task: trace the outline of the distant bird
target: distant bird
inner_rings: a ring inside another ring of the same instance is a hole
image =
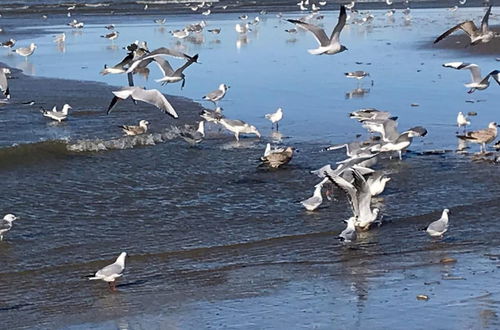
[[[66,34],[65,33],[61,33],[63,34],[56,35],[53,40],[54,43],[64,43],[66,38]]]
[[[66,25],[68,25],[73,28],[80,29],[84,27],[84,23],[82,22],[80,22],[75,19],[74,18],[72,22],[71,20],[71,22]]]
[[[104,27],[109,30],[114,30],[115,29],[115,25],[113,24],[111,24]]]
[[[356,219],[355,217],[351,217],[345,222],[347,223],[347,227],[340,233],[338,237],[341,242],[346,243],[350,243],[356,240],[357,238],[357,234],[355,224]]]
[[[122,252],[118,257],[114,263],[107,266],[103,268],[96,272],[94,276],[90,277],[89,276],[89,280],[102,280],[109,283],[108,284],[112,291],[116,291],[116,287],[115,282],[117,278],[121,277],[125,267],[125,259],[127,255],[127,252]]]
[[[441,218],[429,224],[425,229],[425,230],[430,236],[435,237],[442,237],[445,232],[447,232],[448,228],[448,223],[449,219],[448,217],[449,213],[449,209],[444,209],[442,213],[442,214]]]
[[[239,134],[254,134],[258,136],[260,139],[261,135],[255,126],[249,124],[243,121],[239,120],[234,120],[225,118],[221,118],[218,122],[228,130],[234,133],[236,140],[239,141]]]
[[[213,102],[215,104],[223,98],[224,98],[225,95],[230,86],[224,84],[220,84],[218,89],[211,92],[202,97],[204,98],[202,99]]]
[[[216,123],[225,116],[222,113],[223,109],[220,107],[216,107],[216,109],[214,110],[203,109],[200,115],[204,120],[208,122],[212,122]]]
[[[269,142],[266,147],[266,150],[263,157],[260,158],[264,165],[266,165],[272,168],[277,168],[286,164],[289,163],[293,156],[294,151],[292,147],[282,148],[276,150],[272,150]]]
[[[1,43],[1,46],[7,48],[11,48],[15,45],[16,41],[17,40],[10,38],[12,39],[10,39],[6,41]]]
[[[494,38],[500,36],[500,34],[492,31],[489,29],[488,20],[491,10],[492,6],[490,5],[483,18],[479,30],[473,22],[469,20],[461,23],[455,26],[448,30],[435,39],[434,44],[445,38],[454,32],[460,29],[464,31],[471,39],[470,45],[475,45],[479,43],[485,43],[489,42]]]
[[[288,21],[297,25],[313,33],[320,46],[318,49],[308,50],[309,53],[315,55],[320,55],[324,54],[331,55],[339,53],[348,49],[345,46],[340,44],[340,39],[339,41],[340,34],[345,25],[347,17],[346,11],[346,7],[343,5],[340,6],[340,11],[337,25],[335,27],[329,39],[324,30],[318,26],[297,20],[289,19]]]
[[[467,129],[467,126],[470,125],[470,122],[466,116],[461,112],[459,112],[457,116],[456,123],[457,121],[457,128],[459,131],[460,127],[464,127],[464,133]]]
[[[37,47],[35,43],[31,43],[29,46],[29,47],[18,48],[14,50],[18,55],[25,57],[26,60],[27,58],[27,57],[32,55]]]
[[[119,126],[123,131],[126,135],[133,136],[143,134],[147,132],[148,128],[149,122],[145,120],[141,120],[138,126],[136,125],[123,125]]]
[[[188,125],[183,126],[185,127],[179,128],[178,127],[178,132],[179,136],[185,140],[187,142],[192,145],[198,144],[198,143],[202,142],[205,136],[204,125],[204,121],[200,121],[196,129],[195,127]]]
[[[344,73],[347,78],[354,78],[358,80],[360,80],[371,75],[367,72],[363,71],[355,71],[351,72],[348,72]]]
[[[268,114],[265,115],[265,118],[271,121],[273,127],[275,123],[276,125],[276,130],[278,130],[279,121],[283,118],[283,111],[281,107],[279,107],[274,113]]]
[[[102,35],[100,36],[109,40],[113,40],[112,41],[118,38],[119,34],[119,32],[118,31],[114,31],[110,33],[105,35]]]
[[[183,39],[189,36],[190,32],[186,29],[181,29],[183,30],[178,30],[170,31],[173,37],[180,39]]]
[[[69,104],[64,104],[64,105],[61,111],[57,111],[57,107],[55,105],[50,111],[48,110],[44,110],[43,107],[41,113],[42,111],[43,116],[50,118],[56,121],[60,122],[66,119],[67,119],[69,109],[73,109],[72,108]]]
[[[215,28],[213,29],[208,29],[207,31],[213,34],[220,34],[221,30],[221,28]]]
[[[323,201],[322,192],[321,192],[323,185],[327,180],[328,179],[324,180],[319,183],[315,185],[315,189],[312,197],[309,198],[300,202],[304,208],[308,211],[313,211],[317,209],[322,203]]]
[[[249,31],[251,31],[249,23],[244,23],[246,24],[236,24],[235,27],[236,32],[241,33],[239,34],[244,34],[248,32]]]
[[[291,34],[294,34],[298,32],[296,28],[291,28],[293,29],[285,29],[284,31]]]
[[[248,15],[242,15],[238,17],[240,18],[238,19],[243,20],[247,20],[248,19]]]
[[[12,214],[8,214],[4,216],[2,220],[0,220],[0,241],[4,240],[3,239],[3,235],[7,232],[12,228],[12,222],[18,219],[20,219],[19,218]]]
[[[206,9],[208,10],[202,12],[202,15],[207,16],[211,14],[211,10],[210,9]]]
[[[134,86],[131,87],[124,87],[117,91],[111,92],[115,95],[110,104],[107,111],[107,115],[111,112],[116,103],[121,99],[126,99],[130,96],[133,100],[142,101],[151,104],[155,106],[162,111],[167,114],[175,118],[179,118],[175,110],[162,93],[155,89],[148,90]]]
[[[457,69],[457,70],[466,69],[470,70],[471,74],[472,82],[465,84],[465,88],[466,87],[471,89],[467,92],[472,94],[476,89],[481,90],[486,89],[489,85],[489,78],[493,77],[498,84],[500,84],[500,70],[494,70],[484,77],[485,78],[481,77],[481,72],[479,66],[475,64],[460,62],[449,62],[451,63],[446,63],[441,66],[446,67]]]
[[[155,18],[154,23],[161,25],[164,25],[166,23],[166,19],[164,18],[162,19],[156,19]]]
[[[486,145],[494,141],[497,135],[497,123],[493,122],[489,122],[488,128],[480,130],[472,131],[468,132],[464,135],[458,135],[457,137],[463,140],[475,143],[481,144],[480,151],[486,152]]]
[[[10,69],[6,68],[0,68],[0,90],[6,98],[10,98],[10,92],[8,84],[7,74],[10,74]]]

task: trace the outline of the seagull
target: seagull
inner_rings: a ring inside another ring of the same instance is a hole
[[[498,84],[500,84],[500,70],[493,70],[487,75],[483,78],[481,76],[481,72],[479,66],[475,64],[460,62],[449,62],[451,63],[446,63],[441,66],[446,67],[453,68],[458,70],[465,69],[470,69],[471,73],[472,82],[465,84],[465,88],[466,87],[471,89],[467,93],[473,93],[476,89],[481,90],[486,89],[489,85],[489,78],[493,77]]]
[[[340,176],[332,176],[327,172],[324,173],[330,181],[342,189],[348,194],[355,221],[355,226],[367,231],[373,222],[377,219],[379,212],[378,208],[371,209],[371,199],[372,197],[370,189],[364,177],[355,169],[351,169],[354,180],[352,184]]]
[[[64,43],[66,38],[66,34],[65,33],[61,33],[63,34],[56,35],[53,40],[54,43]]]
[[[246,24],[236,24],[235,27],[236,32],[241,33],[239,34],[244,34],[252,30],[248,27],[250,27],[249,23],[244,23]]]
[[[6,98],[10,98],[10,93],[8,85],[7,74],[11,73],[10,72],[10,69],[6,68],[0,68],[0,90]]]
[[[445,38],[454,32],[460,29],[464,31],[470,37],[471,41],[470,45],[475,45],[479,43],[485,43],[489,42],[494,38],[500,36],[500,34],[492,31],[489,29],[488,20],[491,10],[492,6],[490,5],[483,18],[481,22],[480,29],[477,28],[473,21],[466,21],[459,24],[455,26],[448,30],[435,39],[434,44]]]
[[[205,109],[204,108],[200,114],[201,117],[208,122],[212,122],[217,123],[220,119],[224,118],[223,114],[222,113],[223,109],[220,107],[216,107],[216,109],[212,111],[212,110]]]
[[[425,136],[428,131],[422,128],[423,132],[416,131],[411,129],[402,133],[398,136],[396,140],[387,142],[382,145],[379,150],[381,152],[387,152],[398,151],[399,159],[402,160],[402,151],[406,149],[413,141],[413,137],[421,136]]]
[[[103,26],[108,30],[114,30],[115,29],[115,25],[113,24],[109,24],[111,25]]]
[[[161,25],[164,25],[166,23],[166,19],[164,18],[162,19],[156,19],[155,18],[154,23]]]
[[[7,48],[11,48],[15,45],[16,41],[16,40],[11,38],[7,41],[1,43],[1,46]]]
[[[213,34],[220,34],[221,30],[221,28],[215,28],[213,29],[208,29],[207,31]]]
[[[489,122],[488,128],[480,130],[468,132],[464,135],[458,135],[457,137],[463,140],[465,140],[473,143],[477,143],[481,144],[480,151],[486,152],[486,145],[494,141],[497,135],[497,123],[493,122]]]
[[[0,241],[4,240],[3,239],[3,235],[7,232],[12,228],[12,222],[19,219],[19,218],[12,214],[8,214],[4,216],[2,220],[0,220]]]
[[[307,211],[313,211],[317,209],[322,203],[323,199],[321,191],[322,188],[324,183],[329,179],[326,178],[319,183],[315,185],[315,189],[312,197],[309,198],[300,202]]]
[[[64,104],[64,105],[61,111],[57,111],[57,110],[56,106],[53,107],[51,111],[42,109],[41,113],[42,111],[43,116],[50,118],[56,121],[60,122],[66,119],[67,119],[69,109],[73,109],[72,108],[69,104]]]
[[[107,266],[103,268],[96,272],[94,276],[90,277],[89,276],[89,280],[102,280],[108,282],[109,287],[112,291],[116,291],[115,282],[117,278],[122,276],[122,273],[125,267],[125,259],[127,255],[127,252],[122,252],[118,257],[114,263]]]
[[[190,125],[186,125],[182,128],[178,128],[178,132],[179,136],[183,138],[184,140],[192,145],[199,144],[197,143],[203,142],[202,141],[205,136],[204,125],[204,121],[200,121],[197,128],[196,129]]]
[[[186,29],[181,29],[183,30],[178,30],[170,31],[173,37],[180,39],[183,39],[189,36],[189,31]]]
[[[386,111],[382,111],[372,108],[365,108],[349,113],[349,117],[356,119],[361,122],[365,121],[366,120],[379,120],[392,119],[396,121],[397,117],[392,117],[391,113]]]
[[[461,112],[459,112],[457,116],[456,123],[457,121],[457,129],[459,130],[463,125],[464,129],[464,131],[465,133],[467,129],[467,125],[470,125],[470,122],[466,116]],[[457,134],[458,132],[457,130]]]
[[[126,135],[133,136],[143,134],[147,132],[148,128],[149,122],[145,120],[141,120],[138,126],[134,125],[123,125],[119,126],[123,131]]]
[[[270,142],[268,143],[263,157],[260,158],[264,165],[266,165],[272,168],[277,168],[286,164],[289,163],[293,156],[293,152],[294,152],[292,147],[282,148],[274,150],[271,150]]]
[[[127,73],[133,72],[137,67],[144,67],[160,56],[170,56],[178,58],[186,59],[190,64],[197,61],[199,55],[190,56],[184,53],[171,49],[165,47],[161,47],[150,52],[146,50],[143,55],[133,59],[133,61],[127,70]],[[163,70],[164,68],[159,67]],[[176,80],[180,81],[181,79]]]
[[[109,114],[119,99],[126,99],[130,96],[133,100],[142,101],[151,104],[174,118],[179,118],[175,110],[162,93],[155,89],[148,90],[135,86],[130,87],[124,87],[117,91],[111,92],[115,95],[110,104],[106,113]]]
[[[274,113],[264,115],[266,116],[264,117],[272,122],[272,129],[273,127],[276,122],[276,130],[278,130],[279,121],[283,118],[283,110],[280,106]]]
[[[341,242],[346,243],[350,243],[356,240],[357,239],[357,235],[355,225],[356,218],[355,217],[351,217],[345,222],[347,223],[347,227],[339,234],[338,238]]]
[[[110,33],[105,35],[101,35],[101,37],[106,38],[109,40],[113,40],[112,41],[118,38],[119,34],[119,32],[118,31],[114,31]]]
[[[449,209],[444,209],[441,218],[433,222],[426,227],[425,230],[430,236],[435,237],[442,237],[444,233],[448,230],[448,222]]]
[[[366,77],[371,75],[367,72],[363,71],[358,70],[360,71],[348,72],[344,73],[347,78],[354,78],[360,80]]]
[[[14,50],[15,52],[21,56],[25,57],[26,60],[27,58],[27,57],[32,55],[37,47],[35,43],[31,43],[29,46],[29,47],[18,48]]]
[[[308,50],[309,54],[318,55],[326,54],[331,55],[345,51],[347,48],[343,45],[340,44],[339,37],[341,31],[345,25],[347,16],[346,13],[346,7],[343,5],[340,6],[340,11],[337,25],[335,27],[329,39],[324,30],[318,26],[297,20],[289,19],[288,21],[292,23],[296,24],[313,33],[320,46],[318,49]]]
[[[181,90],[185,84],[185,76],[183,72],[189,66],[197,61],[198,55],[196,54],[193,58],[187,61],[182,66],[175,70],[172,67],[169,62],[158,55],[153,58],[155,62],[163,73],[163,77],[154,81],[159,82],[163,85],[169,83],[174,83],[182,81]]]
[[[370,191],[372,197],[377,196],[383,192],[385,188],[387,182],[391,180],[391,178],[384,176],[383,172],[377,171],[375,172],[367,175],[366,180],[367,183],[369,187]]]
[[[243,121],[239,120],[234,120],[225,118],[221,118],[218,122],[228,130],[234,133],[236,140],[239,141],[239,134],[243,133],[250,134],[254,134],[258,136],[260,139],[261,135],[254,125],[249,125],[249,124]]]
[[[227,90],[231,87],[224,84],[220,84],[218,89],[211,92],[202,97],[204,98],[202,99],[213,102],[215,104],[224,97],[227,91]]]

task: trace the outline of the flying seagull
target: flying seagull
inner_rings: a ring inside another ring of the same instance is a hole
[[[164,59],[160,56],[155,56],[154,59],[155,62],[163,73],[163,77],[154,81],[161,82],[163,86],[165,83],[173,83],[177,82],[182,81],[181,89],[185,86],[185,76],[183,71],[193,63],[195,63],[199,55],[195,55],[191,60],[186,61],[182,66],[175,70],[172,67],[167,60]]]
[[[122,276],[122,273],[125,267],[125,259],[127,255],[127,252],[122,252],[118,257],[114,263],[107,266],[103,268],[96,272],[94,276],[90,277],[89,276],[89,280],[102,280],[109,283],[108,284],[112,291],[116,291],[115,282],[117,278]]]
[[[481,77],[481,72],[479,66],[475,64],[460,62],[449,62],[451,63],[446,63],[441,66],[446,67],[453,68],[458,70],[467,69],[471,71],[472,82],[465,84],[465,88],[466,87],[471,89],[467,92],[472,94],[476,89],[481,90],[486,89],[489,85],[489,78],[493,77],[498,84],[500,84],[500,70],[494,70],[484,77],[485,78]]]
[[[148,90],[138,87],[134,86],[132,87],[124,87],[117,91],[113,91],[114,96],[107,110],[107,114],[109,114],[119,99],[125,100],[130,96],[133,100],[142,101],[153,105],[174,118],[179,118],[175,110],[162,93],[155,89]]]
[[[288,21],[297,25],[313,33],[316,39],[321,46],[316,49],[308,50],[309,53],[315,55],[320,55],[324,54],[331,55],[345,51],[347,48],[343,45],[340,44],[339,36],[341,31],[345,25],[347,16],[346,11],[346,7],[341,4],[338,22],[329,38],[323,29],[315,25],[304,22],[297,20],[289,19]]]
[[[455,26],[448,30],[435,39],[434,44],[445,38],[454,32],[460,29],[469,35],[471,41],[470,45],[475,45],[481,42],[484,43],[490,42],[494,38],[500,36],[500,34],[494,32],[489,29],[488,20],[491,10],[492,6],[490,5],[483,18],[479,30],[476,26],[473,21],[466,21],[459,24]]]

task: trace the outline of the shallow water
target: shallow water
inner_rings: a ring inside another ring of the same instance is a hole
[[[151,49],[162,46],[176,46],[191,54],[200,53],[200,63],[187,69],[187,85],[182,92],[178,84],[162,87],[153,81],[161,73],[153,66],[148,81],[136,76],[136,84],[201,101],[200,97],[223,82],[232,86],[222,104],[227,117],[242,119],[256,125],[264,134],[262,141],[249,136],[236,143],[233,137],[211,126],[209,138],[195,148],[169,135],[175,121],[151,107],[124,102],[109,116],[104,115],[113,89],[103,84],[51,81],[51,88],[34,91],[39,80],[12,79],[13,102],[36,100],[36,106],[4,106],[0,119],[7,128],[0,132],[0,169],[3,180],[3,211],[22,216],[0,245],[0,316],[6,328],[178,328],[402,328],[478,328],[499,326],[498,255],[498,216],[499,194],[498,165],[474,162],[465,154],[421,155],[419,151],[456,148],[455,119],[457,111],[476,111],[480,115],[472,118],[474,128],[481,128],[498,117],[494,104],[498,86],[469,95],[465,92],[468,73],[442,68],[441,63],[465,59],[493,70],[495,58],[468,55],[453,51],[421,47],[462,17],[481,16],[481,9],[450,13],[445,10],[414,10],[412,24],[406,25],[399,13],[391,23],[379,11],[373,25],[349,25],[342,33],[342,40],[350,50],[334,56],[310,56],[306,50],[315,46],[312,36],[301,32],[291,39],[283,30],[292,27],[269,14],[248,37],[248,43],[237,47],[238,37],[233,29],[238,15],[208,16],[209,27],[222,27],[221,36],[205,35],[203,44],[173,41],[167,31],[198,20],[199,16],[169,17],[163,33],[148,17],[131,25],[116,24],[121,36],[113,43],[101,38],[107,18],[74,34],[66,27],[53,25],[52,30],[69,34],[64,53],[57,48],[50,35],[33,40],[40,46],[28,61],[9,55],[0,56],[0,60],[35,76],[103,82],[118,86],[127,82],[124,76],[98,76],[103,64],[117,64],[124,55],[121,47],[136,39],[146,39]],[[361,107],[376,107],[398,115],[400,128],[424,125],[430,134],[414,143],[403,161],[384,159],[376,166],[392,176],[380,205],[387,224],[362,235],[353,250],[339,245],[336,238],[350,212],[342,191],[316,213],[305,212],[297,202],[310,196],[317,180],[307,172],[345,158],[341,152],[320,152],[325,145],[349,141],[364,130],[346,114]],[[122,251],[129,252],[125,274],[119,282],[119,293],[111,294],[104,283],[89,282],[82,277],[105,265]],[[257,167],[266,142],[279,140],[300,149],[289,166],[274,172]],[[433,240],[417,229],[438,218],[444,206],[452,210],[450,231],[444,240]],[[69,102],[74,108],[68,121],[59,125],[42,118],[37,107]],[[136,123],[140,118],[152,122],[152,133],[135,141],[122,137],[116,125]],[[343,71],[367,70],[374,82],[364,81],[360,87],[371,90],[364,97],[348,99],[345,94],[357,87],[357,82],[344,78]],[[279,128],[282,136],[272,135],[269,122],[262,117],[281,105],[286,111]],[[182,121],[195,122],[199,108],[185,100],[177,100]],[[329,28],[336,20],[337,13],[326,13],[325,24]],[[445,265],[438,261],[448,256],[459,262]],[[414,299],[419,293],[431,296],[427,302]],[[406,319],[393,317],[409,310]],[[468,104],[465,100],[485,100]]]

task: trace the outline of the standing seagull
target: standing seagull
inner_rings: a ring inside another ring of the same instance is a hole
[[[296,24],[309,31],[313,33],[316,39],[321,46],[316,49],[308,50],[309,53],[315,55],[320,55],[324,54],[331,55],[345,51],[347,48],[343,45],[341,45],[339,39],[340,33],[346,23],[346,18],[347,18],[345,5],[340,5],[340,11],[337,25],[335,27],[329,39],[324,30],[318,26],[297,20],[289,19],[288,21],[292,23]]]
[[[8,214],[4,216],[2,220],[0,220],[0,242],[1,240],[2,242],[4,233],[8,232],[12,227],[12,222],[18,219],[19,218],[12,214]]]
[[[458,130],[463,126],[464,127],[464,131],[465,133],[467,129],[467,125],[470,125],[470,122],[465,115],[461,112],[459,112],[456,119],[457,123],[457,132],[458,134]]]
[[[249,134],[253,134],[257,135],[260,139],[261,135],[254,125],[249,125],[249,124],[243,121],[239,120],[234,120],[225,118],[221,118],[221,119],[217,121],[228,130],[234,133],[236,140],[239,141],[239,134],[244,133]]]
[[[4,95],[6,98],[10,98],[10,93],[8,85],[7,76],[8,73],[10,73],[10,69],[6,68],[0,68],[0,90]]]
[[[351,217],[346,221],[347,225],[347,227],[342,231],[338,237],[342,243],[350,243],[356,240],[357,236],[355,225],[356,218],[355,217]]]
[[[281,107],[277,109],[276,112],[270,114],[266,114],[265,117],[267,119],[271,121],[272,123],[272,129],[273,127],[273,126],[276,122],[276,130],[278,130],[279,121],[283,118],[283,111]]]
[[[449,218],[448,220],[449,209],[444,209],[441,218],[435,221],[428,225],[425,229],[428,234],[433,237],[442,237],[444,233],[448,230],[448,224]]]
[[[203,97],[204,100],[207,100],[212,102],[215,104],[224,97],[227,91],[230,87],[230,86],[224,84],[220,84],[218,89],[209,93],[204,96]]]
[[[122,276],[122,273],[125,267],[125,259],[127,255],[127,252],[122,252],[118,257],[114,263],[107,266],[103,268],[96,272],[94,276],[89,278],[89,280],[102,280],[108,282],[109,287],[112,291],[116,291],[115,282],[117,278]]]
[[[500,70],[493,70],[487,75],[483,78],[481,76],[481,72],[479,66],[475,64],[460,62],[451,62],[443,64],[443,67],[447,67],[452,68],[459,70],[464,69],[470,69],[471,73],[472,82],[463,85],[466,87],[471,89],[467,93],[473,93],[476,89],[481,90],[486,89],[489,85],[489,78],[493,77],[498,84],[500,84]]]
[[[142,101],[153,105],[174,118],[179,118],[175,110],[162,93],[155,89],[147,90],[139,87],[133,86],[135,87],[124,87],[117,91],[111,92],[115,95],[110,104],[106,113],[109,114],[119,99],[123,100],[130,97],[134,100]]]
[[[272,168],[277,168],[290,162],[293,156],[294,151],[292,147],[282,148],[274,150],[271,150],[270,144],[268,143],[263,157],[260,158],[264,165],[266,165]]]
[[[178,128],[178,132],[179,136],[185,140],[187,142],[192,145],[198,144],[198,143],[202,142],[205,136],[204,123],[204,121],[200,121],[196,130],[193,126],[189,125],[185,125],[184,127]]]
[[[455,26],[448,30],[435,39],[434,44],[445,38],[454,32],[460,29],[469,35],[471,41],[470,45],[475,45],[481,42],[484,43],[490,42],[494,38],[500,36],[500,34],[494,32],[489,29],[488,20],[491,10],[492,6],[489,6],[482,20],[480,29],[477,28],[473,21],[466,21],[459,24]]]
[[[56,121],[60,122],[66,119],[67,119],[69,109],[73,109],[72,108],[69,104],[64,104],[64,105],[61,111],[57,111],[57,110],[56,106],[53,107],[51,111],[42,109],[41,113],[42,111],[43,116],[50,118]]]
[[[31,56],[37,47],[35,44],[36,43],[31,43],[29,47],[18,48],[14,50],[15,52],[21,56],[25,57],[26,61],[28,56]]]
[[[473,143],[477,143],[481,144],[480,151],[486,152],[486,145],[494,141],[497,135],[497,127],[498,125],[494,122],[489,122],[488,128],[481,130],[473,131],[469,132],[464,135],[458,135],[457,137],[463,140],[465,140]]]

